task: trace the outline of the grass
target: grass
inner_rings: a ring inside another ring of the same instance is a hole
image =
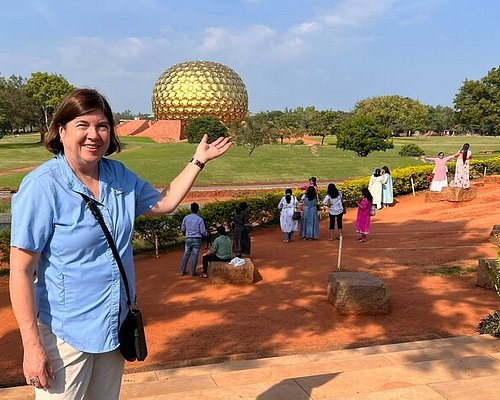
[[[0,199],[0,213],[6,213],[10,212],[10,201],[6,200],[5,201]]]
[[[233,146],[225,156],[210,162],[197,179],[197,185],[226,185],[242,183],[304,182],[312,175],[316,176],[321,183],[371,175],[374,169],[387,164],[391,169],[421,164],[420,159],[399,156],[398,152],[404,144],[414,143],[423,148],[427,155],[434,156],[440,151],[450,154],[457,151],[465,141],[470,143],[474,158],[488,158],[497,154],[480,154],[480,150],[486,150],[500,152],[500,140],[492,137],[433,137],[424,139],[402,138],[394,138],[394,148],[385,152],[375,152],[366,157],[358,157],[352,152],[345,152],[334,147],[335,138],[327,138],[325,146],[316,146],[314,153],[311,146],[297,145],[266,145],[257,148],[250,158],[246,148]],[[178,174],[190,159],[196,148],[196,144],[180,143],[158,144],[147,138],[126,138],[121,138],[124,147],[122,152],[110,157],[122,162],[141,177],[159,187],[166,185]],[[0,188],[17,189],[21,180],[29,171],[7,173],[8,170],[36,166],[51,158],[52,154],[38,143],[39,135],[31,135],[7,136],[0,140]]]
[[[471,273],[476,272],[477,269],[474,267],[450,266],[452,267],[442,267],[435,269],[427,269],[425,272],[428,274],[435,276],[446,276],[451,277],[462,276]]]

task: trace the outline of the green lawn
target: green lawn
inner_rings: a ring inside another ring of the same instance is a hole
[[[466,142],[470,143],[474,158],[487,158],[500,154],[500,141],[498,137],[433,137],[424,139],[402,138],[394,138],[395,148],[386,152],[375,152],[366,157],[358,157],[352,152],[345,152],[332,145],[336,139],[327,138],[327,144],[320,146],[267,145],[257,148],[250,158],[245,148],[233,146],[226,155],[209,163],[197,180],[197,185],[212,184],[290,182],[304,182],[312,175],[317,176],[320,183],[370,175],[375,168],[385,165],[392,169],[402,167],[421,164],[420,160],[409,157],[399,157],[398,152],[405,143],[414,143],[422,147],[428,156],[434,156],[440,151],[444,151],[447,155],[457,151]],[[195,144],[181,143],[158,144],[146,138],[121,138],[124,147],[122,152],[111,157],[122,162],[140,176],[158,186],[162,186],[169,182],[184,166],[191,158],[196,148]],[[33,166],[41,164],[52,156],[38,141],[39,135],[20,135],[16,137],[5,137],[0,140],[0,173],[13,169]],[[0,175],[0,188],[16,189],[22,179],[29,171]],[[479,154],[484,150],[496,151],[494,154]]]

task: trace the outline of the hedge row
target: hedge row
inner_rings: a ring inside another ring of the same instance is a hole
[[[233,213],[239,203],[247,201],[250,221],[254,227],[278,223],[280,214],[277,205],[284,192],[284,188],[277,192],[255,197],[241,198],[237,200],[218,201],[205,204],[200,210],[199,214],[204,220],[208,230],[214,232],[218,225],[223,225],[229,230]],[[145,241],[154,246],[155,242],[155,234],[158,239],[158,248],[164,248],[173,243],[177,242],[181,239],[180,230],[182,220],[190,211],[184,207],[177,210],[174,214],[157,218],[141,217],[137,219],[135,228],[136,238]],[[430,184],[428,177],[435,164],[424,165],[402,168],[393,170],[392,174],[394,185],[394,197],[412,193],[412,179],[415,191],[426,190]],[[336,186],[342,191],[345,204],[349,207],[356,207],[361,199],[361,189],[368,186],[369,177],[342,182]],[[500,173],[500,157],[483,160],[470,160],[471,176],[482,176],[485,166],[489,175]],[[454,173],[455,163],[449,163],[448,168],[450,173]],[[326,195],[326,189],[321,188],[319,192],[320,199]],[[297,190],[293,194],[298,197],[302,195],[302,191]]]
[[[238,204],[244,201],[248,203],[248,209],[249,217],[254,227],[259,227],[279,223],[279,212],[277,205],[283,194],[283,190],[256,197],[241,198],[237,200],[218,201],[205,204],[200,210],[199,214],[204,220],[209,231],[213,233],[218,225],[223,225],[229,230],[233,214]],[[185,207],[180,207],[174,214],[155,218],[147,217],[140,217],[136,220],[135,229],[135,237],[153,247],[157,238],[159,248],[165,248],[181,239],[180,227],[183,219],[190,211]],[[412,193],[412,179],[416,191],[428,189],[430,183],[427,177],[433,168],[433,164],[409,167],[392,170],[394,185],[394,195],[399,196]],[[356,207],[361,198],[361,188],[368,186],[369,177],[344,182],[337,185],[339,189],[343,194],[345,204],[349,207]],[[470,160],[471,176],[482,176],[486,166],[488,175],[500,173],[500,157],[482,160]],[[0,256],[8,257],[10,234],[3,231],[0,235]],[[448,167],[450,173],[454,173],[455,163],[450,163]],[[325,196],[326,190],[322,187],[319,192],[320,198]],[[297,189],[294,195],[298,197],[303,193]]]

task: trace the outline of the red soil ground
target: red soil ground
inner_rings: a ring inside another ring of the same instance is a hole
[[[150,355],[144,363],[130,363],[126,365],[128,371],[215,361],[227,358],[298,353],[365,345],[369,343],[394,342],[437,337],[474,334],[479,320],[494,310],[500,308],[499,299],[494,292],[475,286],[477,276],[474,271],[455,277],[432,276],[427,271],[445,266],[477,267],[477,258],[494,258],[497,250],[488,240],[492,225],[500,223],[500,186],[487,184],[478,188],[478,197],[469,203],[425,203],[425,193],[398,199],[394,207],[379,211],[372,221],[372,232],[367,243],[357,243],[354,231],[355,209],[349,209],[345,217],[342,271],[366,271],[382,277],[390,288],[392,309],[388,315],[374,316],[347,316],[339,314],[326,297],[327,275],[337,267],[338,241],[327,241],[327,220],[321,220],[320,240],[284,243],[278,227],[255,231],[252,238],[252,259],[262,279],[250,286],[211,285],[204,279],[178,276],[181,251],[174,251],[152,258],[137,260],[138,294],[144,314]],[[0,281],[0,386],[22,383],[22,349],[19,335],[8,298],[8,280],[4,276]]]

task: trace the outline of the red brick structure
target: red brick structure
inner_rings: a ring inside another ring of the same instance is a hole
[[[143,131],[149,127],[151,121],[143,120],[128,120],[130,121],[125,121],[119,124],[116,128],[116,132],[118,136],[132,136],[137,134]]]
[[[157,121],[135,120],[133,121],[126,121],[118,125],[116,129],[118,136],[131,136],[148,137],[159,143],[173,142],[183,140],[185,139],[184,131],[181,120],[161,120]]]

